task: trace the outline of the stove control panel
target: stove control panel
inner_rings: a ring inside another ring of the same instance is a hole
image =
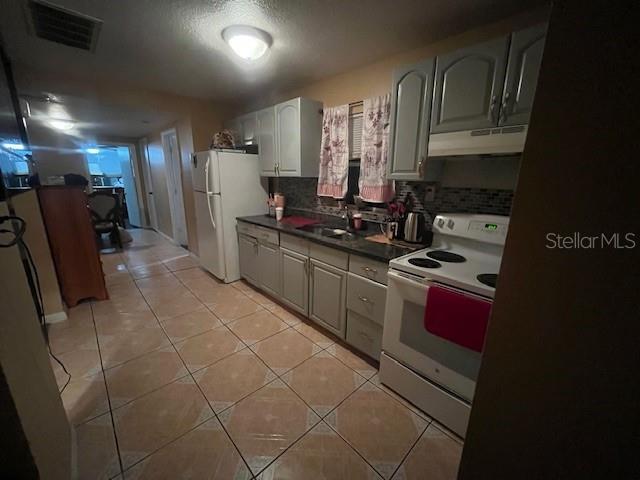
[[[441,214],[436,217],[433,224],[434,232],[444,235],[452,235],[490,243],[503,245],[505,241],[509,223],[509,217],[493,215],[473,214]]]

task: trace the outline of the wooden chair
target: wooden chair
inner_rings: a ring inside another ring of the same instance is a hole
[[[95,191],[89,195],[89,207],[94,230],[99,238],[105,233],[109,233],[111,242],[116,244],[122,250],[122,242],[119,230],[118,220],[121,218],[121,208],[119,195],[111,193]]]

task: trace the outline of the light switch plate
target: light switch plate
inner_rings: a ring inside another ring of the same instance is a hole
[[[424,201],[427,202],[433,202],[435,199],[436,190],[436,186],[434,185],[427,185],[425,189],[425,194]]]

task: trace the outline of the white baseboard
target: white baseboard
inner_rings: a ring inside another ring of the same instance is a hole
[[[68,319],[67,315],[65,311],[45,315],[45,321],[48,325],[49,324],[62,322]]]

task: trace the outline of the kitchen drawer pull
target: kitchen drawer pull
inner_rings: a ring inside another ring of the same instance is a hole
[[[358,296],[358,299],[365,303],[368,303],[374,305],[372,304],[376,303],[370,300],[366,297],[362,296]]]
[[[361,269],[368,273],[378,274],[376,269],[365,266],[362,266]]]

